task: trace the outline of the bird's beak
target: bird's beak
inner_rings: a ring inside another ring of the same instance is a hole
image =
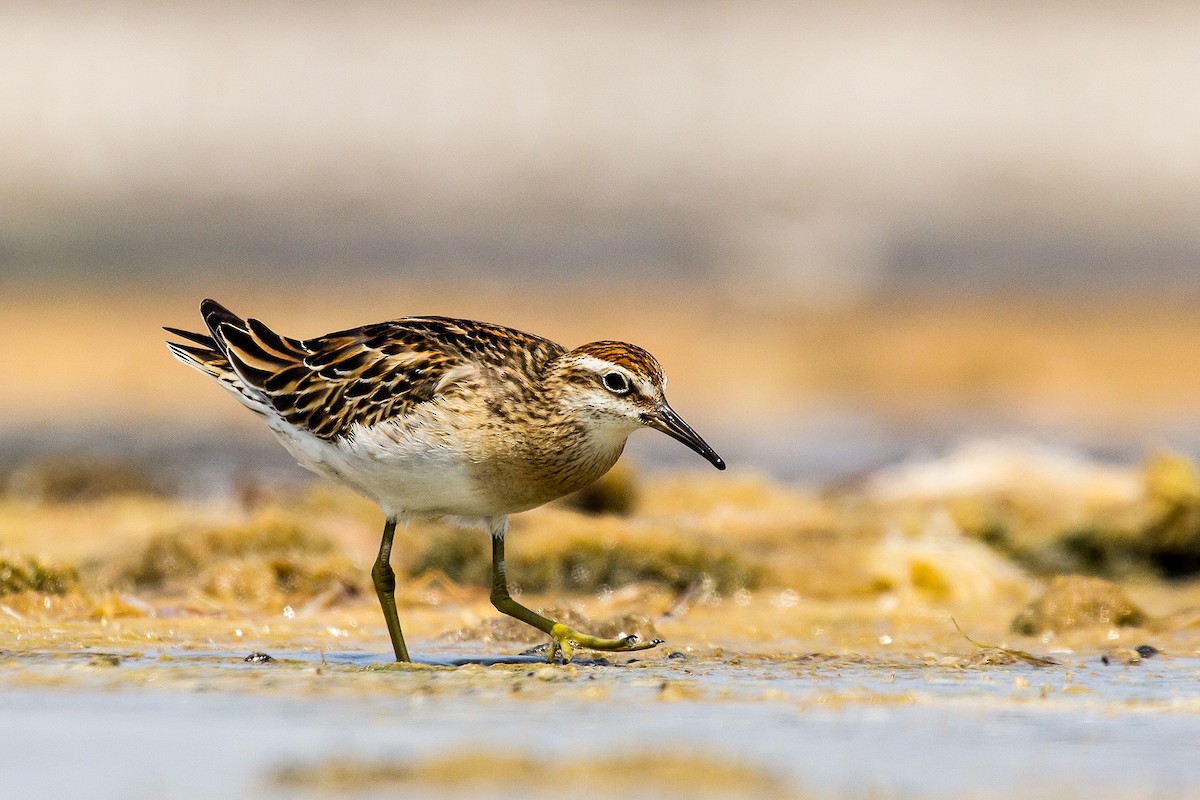
[[[663,399],[654,411],[643,414],[643,420],[646,425],[662,432],[681,442],[702,456],[720,470],[724,470],[726,466],[723,460]]]

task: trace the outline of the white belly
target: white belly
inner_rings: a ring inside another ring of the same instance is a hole
[[[413,413],[369,427],[355,426],[352,436],[327,442],[276,417],[268,419],[272,430],[302,466],[349,487],[377,503],[388,517],[417,516],[497,517],[533,508],[585,485],[607,471],[620,455],[630,429],[600,429],[592,438],[539,442],[541,449],[533,447],[511,428],[500,427],[465,404],[444,398],[420,405]]]
[[[369,431],[360,430],[354,438],[328,442],[282,422],[271,427],[284,446],[302,466],[344,485],[377,503],[387,516],[440,516],[489,517],[509,512],[489,501],[472,476],[470,455],[451,440],[398,428],[390,429],[380,426]]]

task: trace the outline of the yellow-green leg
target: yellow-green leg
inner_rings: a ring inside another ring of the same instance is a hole
[[[576,647],[602,651],[628,652],[652,648],[663,642],[658,639],[641,642],[636,635],[629,635],[614,639],[601,638],[582,633],[539,614],[519,603],[511,597],[507,585],[504,551],[504,534],[507,524],[501,523],[492,528],[492,587],[490,597],[492,604],[501,612],[524,622],[548,634],[552,639],[548,660],[553,662],[560,653],[564,663],[569,662]]]
[[[399,623],[395,597],[395,575],[390,563],[390,556],[396,524],[396,519],[388,518],[385,523],[379,554],[372,568],[372,577],[377,596],[380,602],[397,662],[409,662],[410,660]]]

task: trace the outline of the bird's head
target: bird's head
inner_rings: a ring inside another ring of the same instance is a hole
[[[592,426],[622,440],[639,427],[656,429],[685,444],[719,469],[725,469],[725,462],[669,405],[664,394],[666,378],[659,363],[650,353],[635,345],[613,341],[598,341],[579,346],[560,357],[552,370],[552,378],[560,394],[560,402],[570,415],[585,417]]]

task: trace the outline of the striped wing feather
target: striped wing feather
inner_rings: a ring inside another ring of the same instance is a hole
[[[268,406],[290,423],[328,441],[349,434],[355,424],[368,426],[410,413],[416,405],[469,387],[476,382],[494,379],[522,380],[514,373],[538,374],[544,364],[564,351],[551,341],[496,325],[437,317],[416,317],[369,325],[306,340],[281,336],[256,319],[243,320],[209,299],[200,306],[211,335],[166,329],[194,344],[169,344],[176,357],[218,379],[253,408],[252,400]]]

